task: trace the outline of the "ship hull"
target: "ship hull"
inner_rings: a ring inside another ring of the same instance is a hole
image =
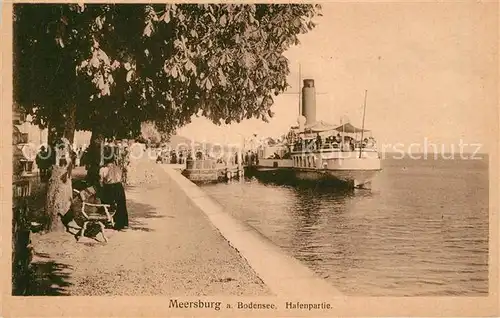
[[[357,188],[369,187],[374,177],[378,174],[379,170],[309,170],[302,169],[298,170],[295,170],[295,176],[298,180],[305,181],[337,184]]]
[[[284,184],[289,184],[294,185],[296,182],[295,172],[289,167],[280,166],[276,167],[272,165],[264,165],[260,162],[259,165],[251,166],[246,167],[245,176],[250,177],[254,177],[258,179],[267,183]]]
[[[292,153],[293,167],[297,179],[311,181],[329,181],[333,182],[344,183],[352,187],[369,187],[372,180],[381,169],[381,162],[379,154],[375,151],[362,151],[361,153],[356,151],[319,151],[321,152],[303,153]]]
[[[253,175],[260,179],[267,181],[283,183],[282,182],[295,184],[299,183],[328,184],[346,187],[365,188],[370,188],[372,180],[381,169],[381,162],[377,153],[364,153],[360,158],[359,153],[347,153],[318,153],[298,154],[292,155],[292,159],[270,159],[260,160],[258,165],[249,168],[249,175]]]
[[[296,185],[297,184],[329,185],[342,187],[355,188],[368,188],[371,186],[371,182],[379,172],[379,170],[328,170],[324,171],[287,168],[257,167],[247,167],[246,177],[255,177],[263,181],[272,183]]]

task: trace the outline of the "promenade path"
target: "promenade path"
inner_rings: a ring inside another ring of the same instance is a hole
[[[32,239],[36,253],[33,263],[34,271],[34,281],[30,291],[30,295],[111,295],[148,296],[159,295],[182,296],[211,295],[245,296],[272,295],[269,290],[240,256],[227,242],[205,216],[173,183],[161,167],[151,162],[140,162],[138,168],[147,174],[149,181],[141,183],[139,182],[126,189],[130,222],[130,227],[122,233],[107,229],[108,243],[101,243],[89,238],[82,238],[78,244],[70,233],[33,234]]]

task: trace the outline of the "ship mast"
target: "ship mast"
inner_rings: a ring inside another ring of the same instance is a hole
[[[366,108],[367,94],[367,90],[365,90],[365,97],[364,101],[363,116],[362,123],[361,140],[360,151],[359,158],[363,157],[362,156],[363,144],[363,136],[364,132],[365,118]]]
[[[302,115],[302,102],[301,87],[302,83],[301,72],[301,65],[299,62],[299,68],[298,85],[299,103],[298,117]]]

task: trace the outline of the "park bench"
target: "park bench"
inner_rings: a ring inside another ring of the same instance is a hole
[[[114,227],[114,222],[113,217],[116,211],[116,209],[111,210],[111,205],[107,204],[101,204],[91,203],[87,202],[87,199],[96,194],[92,187],[81,191],[74,189],[72,190],[79,195],[82,202],[81,211],[80,211],[83,218],[83,222],[82,229],[76,237],[78,242],[82,236],[84,236],[86,231],[89,226],[94,225],[99,226],[100,231],[96,233],[94,237],[100,232],[105,242],[107,242],[107,238],[104,233],[105,227],[105,223],[109,224]]]

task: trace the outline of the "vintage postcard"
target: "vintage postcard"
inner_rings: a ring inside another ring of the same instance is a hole
[[[2,93],[1,193],[2,291],[1,317],[210,317],[214,316],[316,317],[422,316],[427,317],[498,317],[499,131],[499,3],[495,1],[464,1],[221,2],[0,2]]]

